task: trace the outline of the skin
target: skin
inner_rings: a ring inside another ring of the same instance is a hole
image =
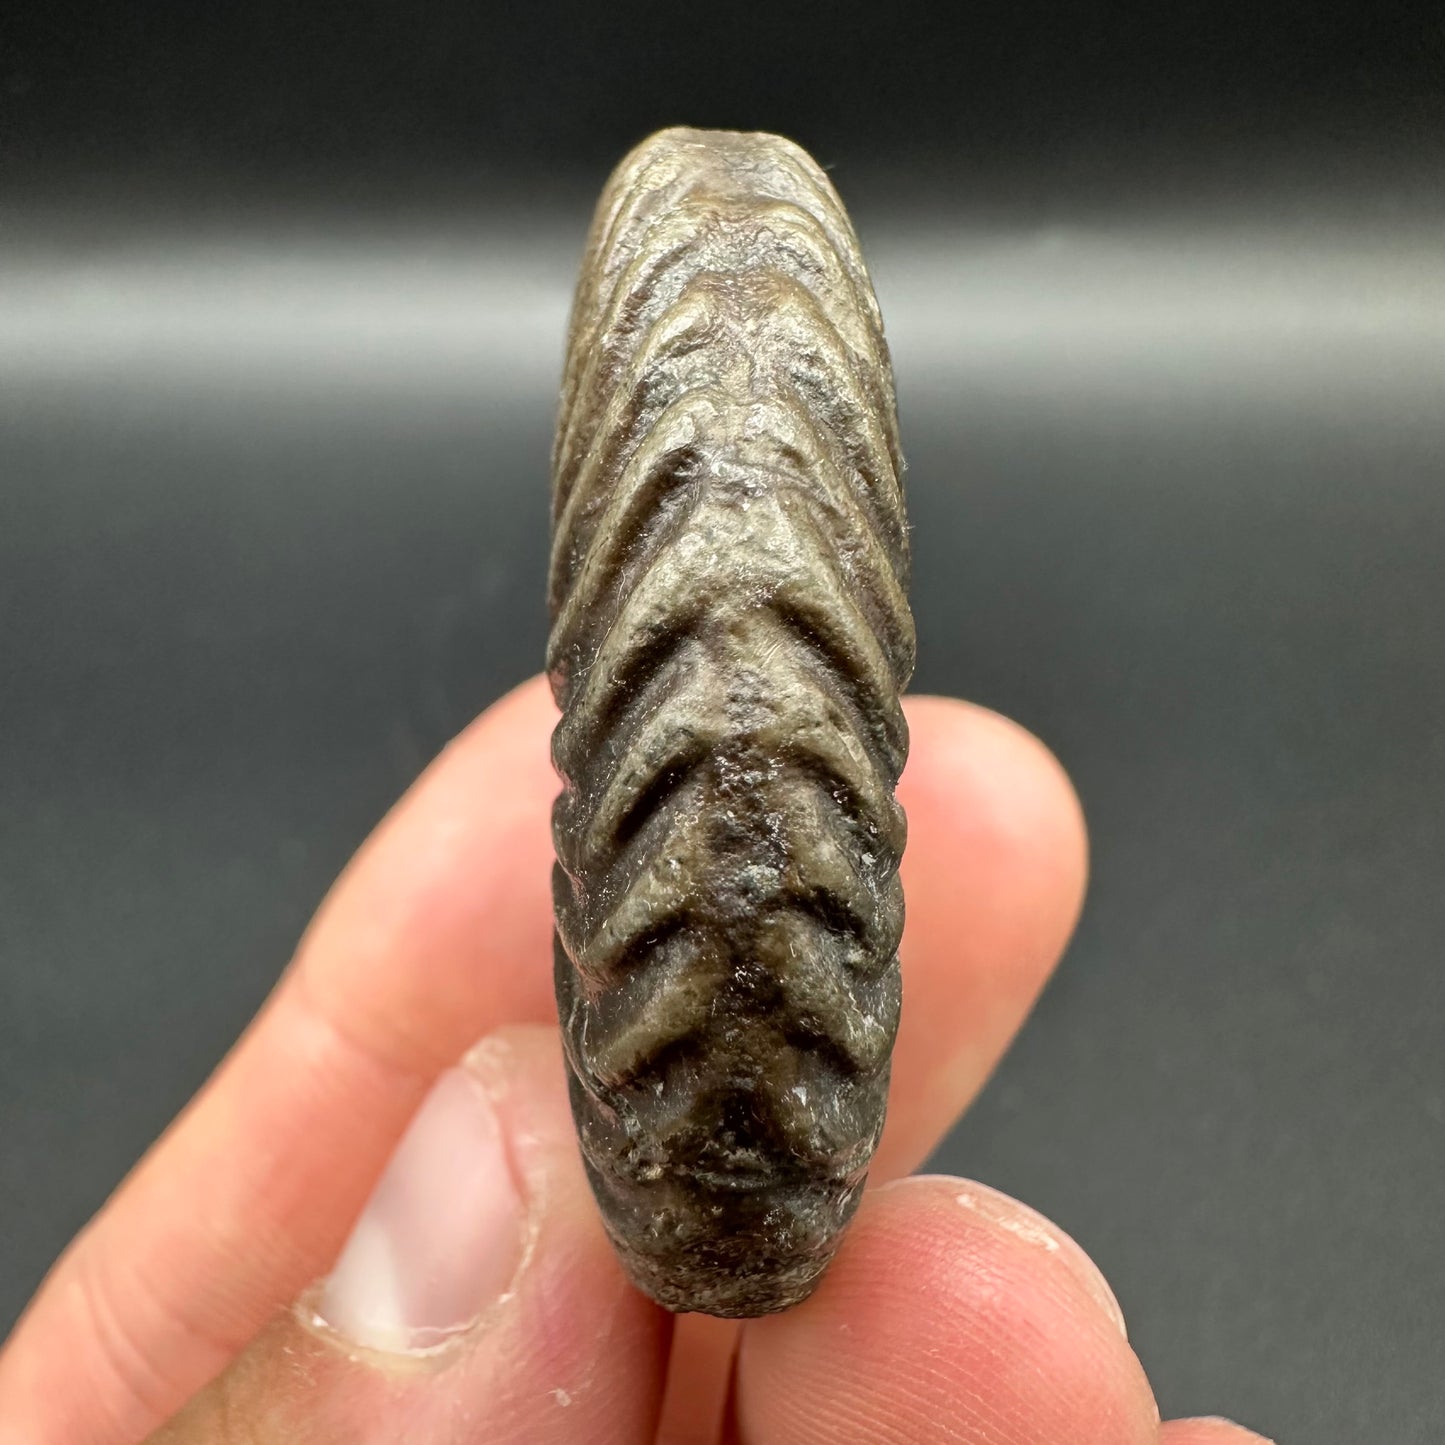
[[[551,991],[548,809],[556,788],[545,746],[556,713],[539,679],[498,702],[444,752],[377,830],[330,892],[272,997],[213,1077],[57,1263],[0,1355],[0,1445],[130,1445],[149,1436],[168,1445],[319,1445],[590,1442],[594,1445],[1036,1445],[1243,1445],[1261,1438],[1219,1419],[1163,1423],[1104,1278],[1071,1239],[1023,1205],[976,1183],[909,1176],[983,1085],[1061,954],[1081,907],[1088,855],[1080,809],[1062,770],[1038,741],[997,715],[950,699],[911,698],[912,757],[899,790],[910,819],[903,1014],[887,1126],[866,1199],[824,1284],[798,1309],[743,1325],[663,1313],[625,1284],[583,1180],[562,1080]],[[525,1143],[521,1168],[535,1206],[531,1241],[510,1289],[438,1368],[340,1349],[291,1306],[331,1264],[396,1143],[433,1081],[483,1038],[472,1058],[499,1081],[498,1112]]]

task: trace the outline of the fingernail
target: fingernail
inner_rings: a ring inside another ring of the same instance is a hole
[[[508,1290],[521,1258],[525,1207],[515,1180],[497,1110],[476,1075],[456,1067],[439,1078],[409,1126],[342,1251],[336,1265],[315,1299],[314,1310],[321,1324],[362,1347],[399,1354],[431,1353],[475,1324],[485,1310]]]
[[[972,1181],[949,1180],[958,1203],[1007,1231],[1059,1256],[1085,1290],[1103,1309],[1122,1335],[1127,1339],[1127,1325],[1117,1299],[1099,1268],[1077,1242],[1042,1215],[1008,1195]]]
[[[1205,1417],[1193,1417],[1187,1420],[1176,1420],[1171,1422],[1171,1431],[1176,1431],[1181,1425],[1209,1427],[1211,1440],[1214,1433],[1214,1426],[1229,1433],[1229,1439],[1236,1445],[1276,1445],[1273,1440],[1250,1430],[1234,1421],[1222,1416],[1213,1415]]]

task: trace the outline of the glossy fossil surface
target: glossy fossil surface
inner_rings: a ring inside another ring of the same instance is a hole
[[[852,230],[831,184],[805,152],[777,136],[674,130],[650,138],[620,164],[599,201],[574,305],[554,461],[550,679],[563,713],[552,747],[564,787],[555,807],[556,987],[581,1150],[610,1235],[635,1283],[668,1308],[742,1317],[789,1307],[816,1285],[858,1200],[881,1128],[900,1002],[897,950],[904,908],[897,872],[906,824],[892,793],[908,748],[898,696],[912,669],[915,639],[906,598],[908,552],[891,373],[875,299]]]

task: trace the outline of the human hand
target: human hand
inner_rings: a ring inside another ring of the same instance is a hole
[[[59,1261],[0,1356],[0,1445],[132,1445],[150,1432],[166,1445],[550,1445],[931,1445],[1244,1445],[1259,1438],[1219,1420],[1161,1423],[1104,1278],[1076,1244],[1023,1204],[955,1178],[908,1178],[982,1086],[1061,953],[1082,901],[1087,851],[1077,803],[1059,767],[1035,740],[998,716],[948,699],[909,699],[913,754],[899,791],[909,816],[903,1022],[895,1054],[889,1118],[863,1205],[817,1294],[790,1312],[742,1324],[667,1315],[626,1284],[582,1175],[564,1088],[551,986],[548,810],[556,788],[544,741],[556,714],[537,679],[502,700],[447,749],[369,840],[324,903],[274,994],[215,1075]]]

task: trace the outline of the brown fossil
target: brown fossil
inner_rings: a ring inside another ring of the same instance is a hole
[[[904,907],[897,873],[906,823],[892,793],[908,748],[899,695],[913,668],[914,634],[906,597],[908,549],[891,372],[874,295],[844,209],[818,165],[779,136],[674,129],[646,140],[613,173],[596,212],[574,304],[555,452],[548,672],[563,715],[552,744],[564,788],[555,807],[556,988],[581,1151],[608,1230],[633,1281],[668,1309],[744,1317],[790,1307],[815,1287],[857,1203],[881,1129],[900,1000],[897,952]]]

